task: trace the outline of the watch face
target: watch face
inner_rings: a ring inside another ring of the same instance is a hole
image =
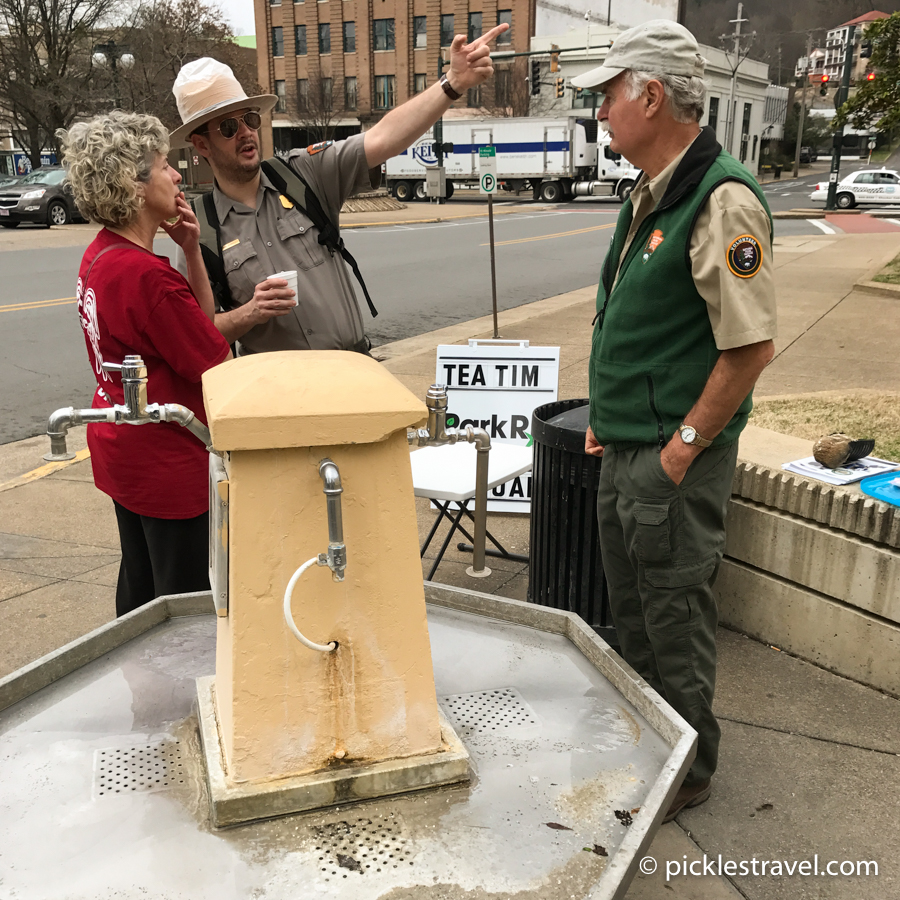
[[[681,435],[683,440],[687,443],[693,443],[696,436],[696,432],[694,428],[690,426],[684,426],[681,431]]]

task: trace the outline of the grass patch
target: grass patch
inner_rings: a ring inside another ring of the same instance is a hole
[[[877,274],[873,277],[873,281],[891,284],[900,285],[900,255],[898,255]]]
[[[809,440],[812,454],[812,442],[824,435],[834,432],[844,432],[857,439],[873,438],[875,442],[874,456],[900,462],[900,394],[881,392],[846,392],[782,399],[757,399],[750,420],[754,425]]]

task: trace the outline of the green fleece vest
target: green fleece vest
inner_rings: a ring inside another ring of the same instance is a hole
[[[623,261],[614,288],[615,268],[631,225],[633,210],[630,200],[623,206],[601,274],[589,369],[590,397],[590,425],[599,443],[622,442],[656,443],[661,447],[669,440],[699,397],[719,356],[704,299],[697,291],[692,278],[689,251],[694,224],[710,193],[722,182],[734,180],[747,185],[760,200],[772,220],[764,196],[745,167],[721,148],[706,128],[678,166],[664,197],[641,225]],[[735,441],[745,425],[752,406],[752,391],[713,443],[715,447]],[[757,236],[763,253],[771,253],[771,233]],[[730,248],[722,247],[723,258]]]

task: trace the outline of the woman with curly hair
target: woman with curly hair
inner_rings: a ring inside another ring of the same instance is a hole
[[[105,371],[103,363],[120,363],[129,354],[141,355],[148,369],[148,401],[183,404],[205,422],[200,380],[203,372],[231,357],[229,346],[215,327],[213,297],[201,255],[198,222],[180,190],[181,175],[167,164],[169,142],[167,130],[156,117],[114,111],[60,132],[68,178],[81,213],[103,227],[82,258],[77,285],[78,310],[87,350],[98,384],[92,404],[95,409],[125,402],[121,379]],[[114,501],[122,552],[116,598],[119,617],[163,594],[208,590],[208,453],[195,436],[174,422],[143,427],[94,424],[87,430],[95,484]],[[153,254],[153,241],[160,227],[183,249],[187,262],[187,281],[164,257]]]

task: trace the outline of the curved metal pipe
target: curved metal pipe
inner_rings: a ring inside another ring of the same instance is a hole
[[[48,461],[63,461],[73,459],[76,454],[68,452],[66,439],[69,428],[75,425],[84,425],[92,423],[116,423],[116,408],[84,409],[76,409],[72,407],[55,410],[48,419],[48,428],[47,433],[50,438],[51,446],[50,452],[42,457]]]
[[[160,420],[176,422],[186,428],[200,440],[208,450],[212,451],[210,429],[200,421],[190,409],[179,404],[162,404],[160,408]]]
[[[326,496],[329,539],[328,552],[319,556],[319,565],[328,565],[333,571],[335,581],[343,581],[346,564],[346,547],[343,536],[341,496],[343,491],[340,474],[337,466],[332,460],[325,458],[319,463],[318,472],[324,483],[324,492]]]

